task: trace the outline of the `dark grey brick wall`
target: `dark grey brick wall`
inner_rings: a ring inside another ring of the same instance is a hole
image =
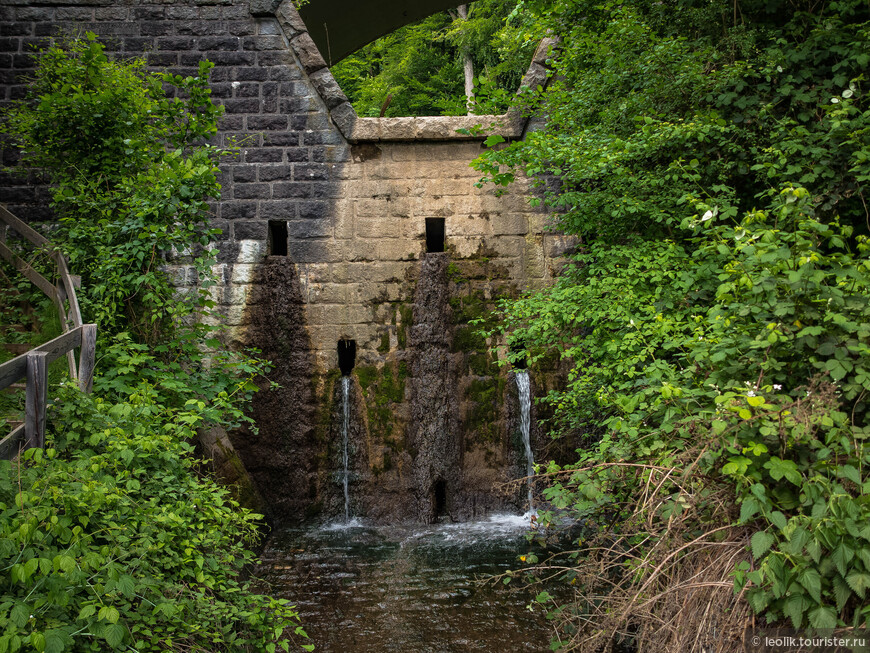
[[[211,78],[212,98],[227,111],[220,122],[220,143],[238,143],[240,153],[222,164],[223,196],[213,204],[213,224],[225,231],[220,243],[222,263],[253,262],[239,259],[238,240],[265,240],[267,219],[290,219],[290,232],[298,239],[319,239],[333,236],[329,200],[339,194],[340,164],[348,160],[348,147],[340,132],[332,125],[325,107],[309,82],[275,19],[251,17],[247,0],[188,0],[167,5],[143,0],[92,0],[58,6],[38,0],[0,8],[0,107],[25,96],[28,76],[34,71],[33,51],[48,44],[53,37],[95,32],[115,57],[143,57],[150,67],[184,75],[195,73],[198,62],[206,58],[215,63]],[[38,221],[51,219],[47,207],[48,193],[40,176],[27,170],[20,176],[7,169],[17,163],[17,151],[6,146],[0,155],[7,170],[0,173],[0,201],[25,220]]]

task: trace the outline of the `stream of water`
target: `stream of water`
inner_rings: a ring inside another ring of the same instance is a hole
[[[530,515],[535,513],[533,497],[533,491],[534,461],[530,437],[530,426],[531,420],[530,415],[531,401],[530,382],[527,370],[516,370],[515,375],[518,392],[520,411],[520,427],[525,450],[528,493],[528,508]]]
[[[350,380],[350,376],[342,376],[342,435],[343,481],[345,523],[350,523],[349,470],[349,460],[348,445],[350,425],[350,403],[349,398]]]
[[[349,524],[283,530],[275,533],[264,551],[258,576],[269,583],[271,593],[295,602],[305,628],[319,653],[458,653],[473,652],[514,653],[547,651],[552,633],[541,609],[529,610],[533,595],[529,590],[482,580],[522,566],[517,557],[531,549],[523,534],[528,527],[528,517],[498,515],[486,521],[460,524],[365,526],[355,520]]]

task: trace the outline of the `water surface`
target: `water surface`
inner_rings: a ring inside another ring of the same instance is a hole
[[[500,653],[547,652],[552,631],[541,610],[526,609],[533,597],[530,591],[482,581],[522,565],[517,558],[531,549],[524,536],[529,521],[523,517],[502,515],[480,523],[368,527],[355,521],[348,525],[289,529],[277,532],[266,546],[258,575],[271,584],[271,593],[295,602],[305,628],[320,653],[461,653],[474,651]]]

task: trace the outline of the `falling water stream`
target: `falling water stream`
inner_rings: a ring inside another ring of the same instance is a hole
[[[529,376],[527,370],[516,370],[515,375],[518,391],[520,411],[520,426],[525,450],[526,462],[526,474],[528,478],[528,508],[529,514],[535,514],[533,499],[533,491],[532,478],[534,475],[534,461],[530,438],[530,417],[531,397]]]
[[[350,380],[350,376],[342,376],[342,448],[343,470],[343,482],[344,502],[345,522],[350,523],[349,471],[349,460],[348,445],[350,425],[350,403],[349,398]]]

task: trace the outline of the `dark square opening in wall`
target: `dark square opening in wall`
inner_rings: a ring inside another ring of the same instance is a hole
[[[445,218],[425,218],[426,234],[426,251],[429,253],[444,252],[445,244]]]
[[[350,375],[355,365],[356,349],[356,344],[355,340],[342,339],[338,341],[337,347],[339,367],[342,375],[346,376]]]
[[[287,256],[288,252],[288,230],[286,221],[275,221],[271,220],[267,223],[269,228],[268,235],[268,255],[275,256]]]

